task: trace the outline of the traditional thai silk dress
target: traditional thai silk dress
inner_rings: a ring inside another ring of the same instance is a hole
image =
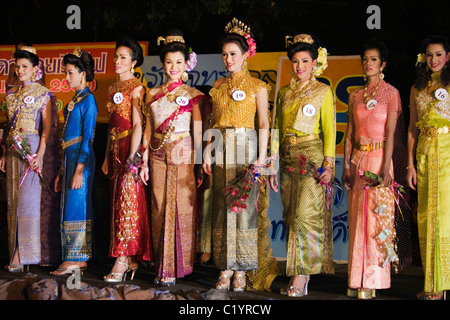
[[[416,150],[417,168],[417,182],[418,202],[417,217],[420,249],[425,279],[424,291],[428,293],[450,290],[450,197],[448,193],[450,182],[450,135],[449,131],[450,125],[450,101],[447,93],[447,99],[439,100],[435,94],[438,89],[444,89],[450,93],[450,86],[444,87],[440,81],[440,72],[431,74],[432,80],[424,90],[415,90],[415,98],[418,117],[417,127],[420,131]]]
[[[37,173],[28,169],[27,163],[19,157],[17,153],[9,148],[7,152],[7,181],[8,189],[7,200],[8,206],[7,213],[9,250],[11,257],[17,248],[19,251],[20,263],[24,265],[37,264],[42,264],[46,265],[58,262],[59,251],[59,242],[57,233],[47,232],[46,228],[57,227],[58,216],[57,197],[53,197],[53,201],[46,202],[47,206],[45,214],[42,209],[41,196],[42,192],[50,193],[49,186],[53,184],[57,167],[57,157],[48,154],[55,151],[51,147],[44,153],[42,173],[44,178],[48,185],[42,184]],[[7,140],[8,148],[11,144],[9,138],[18,133],[28,141],[31,153],[35,153],[39,146],[40,138],[41,112],[52,98],[52,125],[48,139],[52,147],[52,141],[57,141],[57,133],[55,127],[57,121],[53,96],[48,89],[36,82],[27,81],[17,92],[9,94],[5,97],[7,106],[8,123],[10,129]],[[54,167],[49,169],[49,165]]]
[[[401,105],[399,93],[393,86],[383,81],[379,85],[378,90],[373,98],[377,103],[375,107],[370,106],[370,100],[367,106],[363,96],[364,89],[358,89],[349,103],[353,110],[355,146],[352,152],[351,163],[352,188],[349,193],[349,244],[348,267],[348,288],[385,289],[390,287],[390,278],[391,262],[395,262],[396,258],[393,241],[395,237],[395,204],[394,193],[388,188],[379,186],[369,188],[366,181],[361,178],[366,170],[379,175],[383,160],[386,121],[389,112],[401,112]],[[367,89],[368,96],[372,96],[375,85]],[[393,165],[391,160],[390,171],[391,177],[394,178]]]
[[[293,78],[290,84],[280,89],[278,95],[276,127],[280,130],[281,141],[280,146],[280,175],[281,185],[280,189],[283,206],[283,215],[286,228],[287,255],[286,270],[286,276],[305,275],[334,272],[333,257],[332,222],[331,203],[327,205],[325,195],[328,191],[324,185],[320,185],[313,177],[296,174],[288,168],[299,168],[301,154],[313,161],[317,169],[321,167],[325,156],[334,157],[335,153],[336,126],[335,121],[335,99],[332,91],[329,86],[313,78],[299,84]],[[323,135],[323,141],[318,135]]]
[[[210,92],[214,115],[215,138],[212,143],[212,148],[215,152],[215,159],[213,163],[213,200],[211,217],[213,245],[213,256],[215,265],[222,270],[248,271],[265,268],[259,260],[258,253],[262,253],[261,246],[267,249],[261,234],[267,233],[267,229],[260,231],[259,226],[267,227],[267,211],[268,204],[262,205],[252,192],[258,192],[258,188],[253,188],[248,199],[256,199],[252,202],[248,202],[247,208],[239,213],[234,212],[228,208],[225,202],[224,189],[244,168],[256,161],[258,145],[255,124],[256,112],[257,108],[255,95],[264,87],[270,92],[270,86],[264,82],[251,76],[246,68],[232,76],[231,83],[225,82],[218,88],[212,88]],[[245,91],[245,99],[241,101],[233,100],[231,89]],[[260,192],[260,198],[266,198],[264,192]],[[218,145],[213,145],[219,141]]]
[[[196,181],[194,174],[194,156],[193,139],[191,135],[192,115],[193,106],[199,103],[206,98],[201,92],[188,86],[181,79],[177,82],[171,83],[168,87],[168,96],[163,93],[157,94],[148,106],[148,113],[154,129],[151,140],[150,161],[149,165],[151,189],[151,226],[154,257],[156,270],[159,277],[179,278],[192,273],[195,257],[196,223],[195,225]],[[178,98],[184,99],[184,103],[179,102]],[[167,142],[162,145],[163,140]]]
[[[89,88],[76,91],[73,102],[66,105],[63,111],[65,121],[62,146],[63,152],[62,156],[61,203],[61,231],[62,257],[63,261],[88,261],[92,256],[93,205],[92,200],[92,188],[95,170],[95,157],[93,147],[94,133],[98,108],[94,97]],[[84,164],[82,186],[78,189],[71,189],[72,178],[78,164]]]
[[[112,86],[112,90],[108,96],[107,109],[110,115],[109,132],[110,141],[109,160],[109,169],[111,204],[111,232],[110,257],[127,256],[137,256],[138,259],[151,260],[150,228],[147,207],[146,195],[144,187],[134,179],[133,174],[128,170],[126,162],[129,156],[132,130],[132,101],[131,94],[134,89],[142,85],[135,77],[125,81],[115,82]],[[113,97],[122,97],[117,100]]]

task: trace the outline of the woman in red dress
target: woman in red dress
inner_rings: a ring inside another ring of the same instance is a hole
[[[107,109],[110,115],[106,155],[102,168],[103,174],[108,174],[110,179],[111,209],[112,216],[111,229],[110,256],[116,258],[112,271],[103,279],[108,282],[119,282],[125,280],[127,272],[132,271],[132,280],[138,264],[130,259],[134,256],[139,260],[151,260],[150,230],[145,191],[131,165],[140,147],[142,132],[142,118],[141,107],[145,91],[139,80],[134,77],[134,68],[140,66],[143,61],[142,48],[134,39],[122,38],[117,42],[114,60],[114,68],[120,80],[112,84],[108,91]]]

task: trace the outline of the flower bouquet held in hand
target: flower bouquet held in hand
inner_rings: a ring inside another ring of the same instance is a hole
[[[376,187],[378,186],[382,186],[383,181],[382,177],[372,172],[368,171],[359,171],[358,173],[362,179],[366,182],[366,188]],[[395,181],[394,180],[389,188],[393,193],[394,197],[394,199],[401,214],[403,219],[403,215],[399,204],[399,198],[401,197],[409,209],[409,206],[403,195],[406,194],[404,187]],[[394,196],[397,195],[397,197]]]
[[[130,173],[133,178],[135,182],[142,183],[142,181],[139,175],[139,170],[143,165],[144,163],[143,158],[143,154],[146,150],[146,148],[142,146],[140,146],[132,158],[128,159],[126,165],[123,166],[125,171],[128,173]],[[116,160],[121,164],[121,162],[116,156]]]
[[[225,199],[227,208],[234,212],[239,213],[246,209],[248,203],[256,203],[259,192],[259,188],[261,184],[267,183],[267,180],[263,177],[262,177],[258,167],[251,165],[243,170],[240,174],[238,174],[234,180],[230,182],[224,190]]]
[[[31,152],[31,148],[28,141],[26,137],[21,134],[25,131],[21,127],[18,131],[14,132],[10,139],[9,144],[10,142],[10,148],[16,152],[20,156],[22,160],[26,161],[27,165],[28,165],[27,169],[24,174],[20,180],[19,184],[19,188],[21,187],[26,177],[31,170],[30,166],[36,155]],[[33,169],[38,175],[42,183],[50,189],[48,185],[43,176],[41,168],[37,167],[39,168]]]
[[[335,179],[337,178],[332,178],[330,182],[326,183],[321,181],[320,177],[323,172],[324,168],[316,166],[316,165],[313,161],[309,159],[304,155],[300,154],[298,165],[294,167],[288,165],[285,169],[290,173],[313,178],[321,185],[325,186],[327,190],[325,194],[327,208],[329,211],[331,201],[333,196],[332,187],[342,191],[344,187]]]

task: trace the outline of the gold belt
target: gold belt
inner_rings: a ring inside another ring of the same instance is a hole
[[[291,144],[295,143],[299,143],[304,142],[315,140],[320,138],[318,134],[311,135],[307,135],[299,136],[297,134],[293,133],[291,134],[285,134],[282,139],[282,140],[286,140],[290,142]]]
[[[131,134],[132,131],[133,130],[129,129],[116,134],[110,133],[110,140],[113,141],[119,140]]]
[[[439,134],[447,134],[450,132],[449,127],[445,126],[443,127],[438,128],[432,127],[430,127],[422,129],[420,133],[421,135],[423,134],[431,138],[433,138]]]
[[[73,138],[67,141],[62,141],[62,148],[63,150],[71,146],[81,142],[83,139],[83,137],[82,136],[78,136],[80,137]]]
[[[374,151],[380,149],[382,149],[384,146],[384,141],[382,141],[378,142],[369,144],[362,144],[356,143],[355,146],[356,149],[362,151]]]
[[[174,141],[185,138],[186,137],[190,135],[190,132],[188,131],[183,132],[178,134],[170,134],[170,140],[168,141]],[[154,131],[153,136],[161,140],[163,140],[165,137],[165,135],[155,132]]]

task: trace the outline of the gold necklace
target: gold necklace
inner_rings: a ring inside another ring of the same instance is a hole
[[[227,77],[227,90],[229,95],[232,96],[234,92],[240,90],[241,86],[242,88],[246,81],[246,79],[245,74],[240,81],[238,85],[234,86],[233,85],[233,80],[232,76]]]
[[[182,94],[178,93],[179,89],[182,86],[179,86],[170,92],[169,93],[168,88],[169,84],[167,83],[161,86],[162,93],[163,92],[167,99],[168,100],[173,103],[174,102],[175,102],[177,98]],[[177,91],[177,93],[174,93],[174,91]]]
[[[69,119],[69,117],[76,103],[78,103],[85,97],[90,93],[88,93],[80,97],[77,97],[86,89],[83,89],[68,103],[68,108],[67,106],[68,112],[67,117],[63,128],[61,133],[62,133],[61,139],[62,141],[65,133],[65,131],[66,127]]]
[[[379,86],[381,82],[378,82],[378,83],[374,89],[370,97],[368,97],[367,91],[368,87],[368,83],[364,88],[364,90],[363,97],[366,104],[372,99],[375,97],[379,88]]]

